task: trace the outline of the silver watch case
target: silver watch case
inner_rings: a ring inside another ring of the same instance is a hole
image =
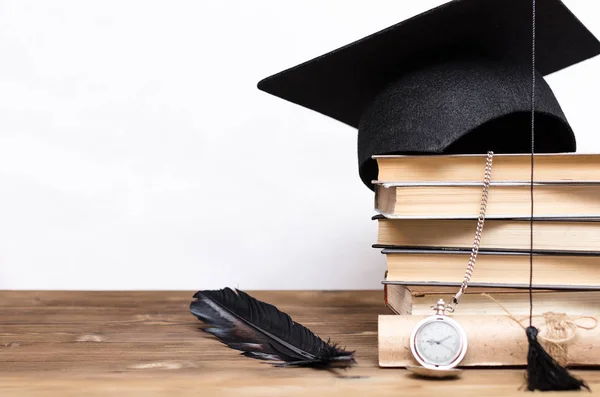
[[[426,368],[434,370],[446,370],[455,368],[463,359],[467,350],[467,338],[463,328],[457,321],[445,315],[432,315],[423,319],[417,323],[412,332],[410,338],[410,346],[413,356],[419,364]],[[416,346],[416,337],[418,332],[424,325],[435,321],[443,321],[455,328],[460,338],[461,345],[458,353],[456,357],[454,357],[452,361],[446,365],[439,365],[429,362],[422,357],[420,355]]]

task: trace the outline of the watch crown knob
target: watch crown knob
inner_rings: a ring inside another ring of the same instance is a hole
[[[439,299],[439,300],[436,305],[430,307],[435,311],[436,315],[444,315],[445,312],[447,308],[445,303],[443,299]]]

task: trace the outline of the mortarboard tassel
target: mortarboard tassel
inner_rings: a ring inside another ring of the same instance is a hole
[[[575,378],[550,355],[545,350],[538,340],[538,329],[531,325],[525,329],[529,344],[527,360],[527,390],[532,391],[536,390],[543,391],[555,391],[578,390],[585,388],[589,390],[589,388],[584,381]]]
[[[530,318],[530,323],[526,330],[526,334],[528,341],[527,367],[526,371],[527,379],[527,389],[530,391],[559,391],[589,389],[585,382],[574,377],[549,354],[545,350],[538,340],[538,329],[532,325],[533,311],[533,293],[532,289],[533,275],[533,229],[534,207],[533,191],[534,181],[534,165],[535,123],[534,119],[535,111],[535,19],[536,1],[532,0],[532,76],[531,109],[531,182],[530,186],[531,200],[530,233],[530,275],[529,282]]]

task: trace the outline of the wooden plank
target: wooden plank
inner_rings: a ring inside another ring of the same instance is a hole
[[[189,313],[192,291],[92,292],[0,291],[0,395],[21,396],[177,396],[282,396],[326,395],[331,396],[421,396],[448,393],[464,396],[500,396],[523,395],[518,389],[523,380],[523,370],[467,370],[462,379],[444,382],[416,379],[404,370],[379,368],[377,358],[377,315],[391,313],[384,305],[382,291],[355,291],[249,292],[255,297],[273,303],[324,338],[331,338],[356,351],[357,366],[349,370],[332,372],[297,368],[280,369],[240,355],[199,330],[200,323]],[[600,388],[600,371],[574,371],[591,384],[594,395]]]
[[[462,379],[450,381],[436,381],[414,378],[404,371],[394,370],[357,369],[353,375],[320,374],[294,369],[252,371],[233,369],[224,370],[219,373],[204,373],[204,367],[182,373],[176,369],[153,369],[143,370],[138,374],[131,373],[96,376],[40,374],[36,379],[11,376],[2,376],[0,386],[0,394],[13,397],[34,396],[54,397],[87,396],[126,396],[130,397],[147,396],[173,396],[177,397],[218,396],[228,397],[251,396],[279,397],[284,396],[337,396],[354,397],[371,396],[378,397],[456,395],[470,397],[523,396],[524,391],[517,389],[524,379],[519,371],[475,370],[466,373]],[[590,380],[594,389],[589,395],[597,395],[596,388],[600,380],[597,373],[575,373]],[[565,396],[581,396],[581,392],[559,393]]]
[[[129,307],[157,308],[164,304],[177,304],[181,306],[189,306],[194,292],[190,291],[129,291],[125,292],[115,291],[8,291],[0,290],[0,307],[16,308],[21,307],[40,307],[44,306],[57,307],[108,307],[112,308]],[[382,291],[353,291],[249,291],[255,298],[265,300],[276,298],[278,305],[288,305],[298,307],[298,302],[302,302],[305,307],[324,307],[323,303],[332,304],[336,307],[353,306],[351,307],[371,306],[378,303],[383,295]]]

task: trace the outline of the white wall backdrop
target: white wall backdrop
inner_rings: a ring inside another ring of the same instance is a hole
[[[245,289],[344,289],[379,288],[385,267],[384,257],[372,247],[376,237],[376,224],[371,220],[373,196],[358,178],[354,129],[256,90],[259,79],[356,40],[446,1],[253,0],[185,1],[114,0],[92,1],[0,0],[0,289],[195,289],[233,286]],[[547,78],[576,133],[580,152],[600,152],[597,94],[600,90],[600,56]],[[568,7],[600,38],[600,3],[588,0],[564,0]]]

